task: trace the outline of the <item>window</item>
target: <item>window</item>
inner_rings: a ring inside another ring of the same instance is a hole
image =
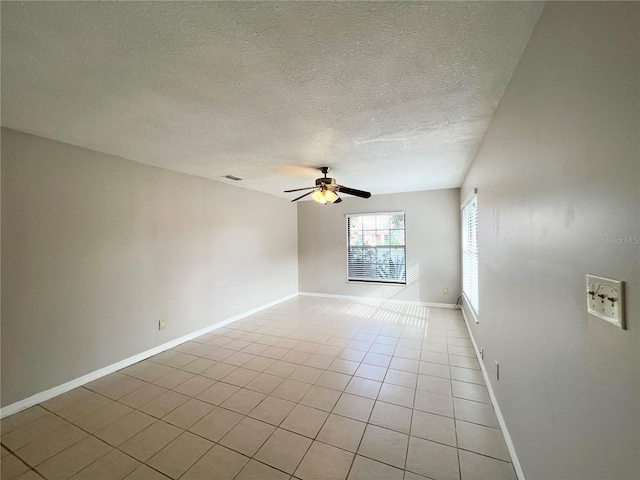
[[[477,200],[476,189],[472,193],[462,205],[462,256],[463,278],[463,293],[475,316],[477,322],[478,310],[478,254],[477,231]]]
[[[348,281],[354,281],[406,284],[405,212],[392,212],[390,213],[355,214],[347,215],[347,245]]]

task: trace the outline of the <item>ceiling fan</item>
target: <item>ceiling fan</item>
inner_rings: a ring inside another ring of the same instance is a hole
[[[312,190],[292,200],[294,202],[310,195],[313,200],[321,204],[336,203],[342,202],[342,200],[338,195],[339,192],[363,198],[368,198],[372,195],[370,192],[354,189],[337,184],[335,178],[328,178],[326,174],[330,171],[330,167],[322,167],[318,169],[324,174],[324,178],[319,178],[315,180],[315,186],[295,189],[284,191],[284,193],[288,193],[305,190]]]

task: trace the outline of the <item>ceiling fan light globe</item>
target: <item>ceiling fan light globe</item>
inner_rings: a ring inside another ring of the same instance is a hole
[[[331,190],[327,189],[324,193],[324,196],[327,202],[331,202],[332,203],[336,201],[339,198],[337,194]]]
[[[327,200],[325,197],[324,192],[320,190],[317,190],[312,193],[311,198],[315,201],[322,204],[327,204]]]

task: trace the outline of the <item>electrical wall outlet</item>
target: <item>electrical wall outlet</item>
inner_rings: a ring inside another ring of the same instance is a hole
[[[446,287],[443,288],[443,293],[446,294],[450,293],[449,292],[448,288]]]
[[[483,347],[480,347],[479,350],[481,359],[484,359],[484,354]]]
[[[591,275],[586,275],[586,286],[587,308],[588,313],[619,327],[625,330],[624,315],[624,282]]]
[[[161,330],[165,329],[165,321],[164,319],[160,319],[158,323],[158,329]]]

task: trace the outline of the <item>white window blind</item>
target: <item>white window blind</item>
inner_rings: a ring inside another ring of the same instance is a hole
[[[389,213],[351,214],[346,216],[347,224],[347,246],[348,280],[357,281],[406,284],[405,212],[392,212]]]
[[[478,254],[477,231],[477,196],[474,192],[465,202],[462,206],[462,246],[463,280],[463,292],[477,319],[478,311]]]

